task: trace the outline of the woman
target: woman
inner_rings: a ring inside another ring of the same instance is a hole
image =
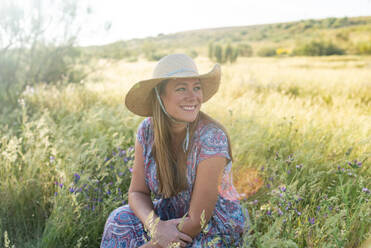
[[[130,203],[113,211],[106,222],[101,247],[166,247],[170,246],[191,247],[230,247],[240,245],[246,219],[238,200],[238,195],[232,183],[231,166],[232,156],[229,137],[222,125],[200,111],[201,104],[211,98],[218,91],[221,74],[219,65],[215,65],[209,73],[200,75],[193,60],[185,54],[172,54],[161,59],[155,68],[152,79],[141,81],[134,85],[126,95],[125,102],[128,109],[135,114],[148,117],[139,125],[135,147],[135,158],[131,182],[128,195]],[[155,196],[153,201],[151,195]]]

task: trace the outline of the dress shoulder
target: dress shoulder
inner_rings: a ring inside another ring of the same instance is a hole
[[[216,156],[221,156],[227,158],[227,160],[231,160],[229,152],[229,146],[228,137],[224,130],[215,123],[210,122],[201,127],[199,136],[200,148],[200,162],[208,158]]]
[[[138,128],[136,137],[140,144],[144,147],[148,144],[153,134],[152,126],[150,117],[147,117],[141,122]]]

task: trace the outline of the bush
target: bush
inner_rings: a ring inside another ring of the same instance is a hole
[[[276,54],[276,50],[275,48],[267,47],[263,47],[265,48],[261,48],[258,52],[258,54],[257,52],[258,56],[264,57],[268,57],[275,56]]]
[[[356,46],[356,53],[362,55],[371,55],[371,40],[369,41],[363,42],[359,42]]]
[[[302,45],[294,49],[293,53],[294,55],[305,56],[321,56],[338,55],[342,55],[346,52],[344,50],[336,46],[336,45],[329,41],[312,41],[310,42]]]
[[[244,43],[240,44],[239,43],[237,47],[238,53],[238,55],[244,57],[251,57],[253,54],[253,50],[251,46],[251,45]]]

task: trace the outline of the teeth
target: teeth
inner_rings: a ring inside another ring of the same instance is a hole
[[[183,106],[181,107],[185,110],[191,111],[189,110],[193,110],[197,107],[195,106]]]

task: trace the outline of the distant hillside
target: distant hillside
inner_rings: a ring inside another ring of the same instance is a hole
[[[193,56],[201,54],[207,56],[210,44],[218,44],[225,47],[228,44],[233,47],[237,47],[247,45],[251,47],[251,52],[248,56],[265,56],[263,50],[270,50],[275,51],[272,55],[298,55],[300,49],[311,51],[310,49],[324,49],[320,47],[311,48],[310,45],[315,46],[318,42],[322,42],[327,49],[326,44],[343,52],[338,54],[367,54],[371,53],[371,16],[366,17],[342,18],[329,18],[317,20],[310,19],[294,22],[247,26],[218,28],[212,29],[196,30],[171,34],[160,34],[156,37],[150,37],[143,39],[135,39],[126,41],[122,41],[103,46],[94,46],[83,48],[86,53],[91,56],[118,59],[123,59],[134,60],[140,56],[144,56],[150,59],[157,59],[165,54],[176,52],[185,52]],[[308,43],[309,47],[302,47]]]

